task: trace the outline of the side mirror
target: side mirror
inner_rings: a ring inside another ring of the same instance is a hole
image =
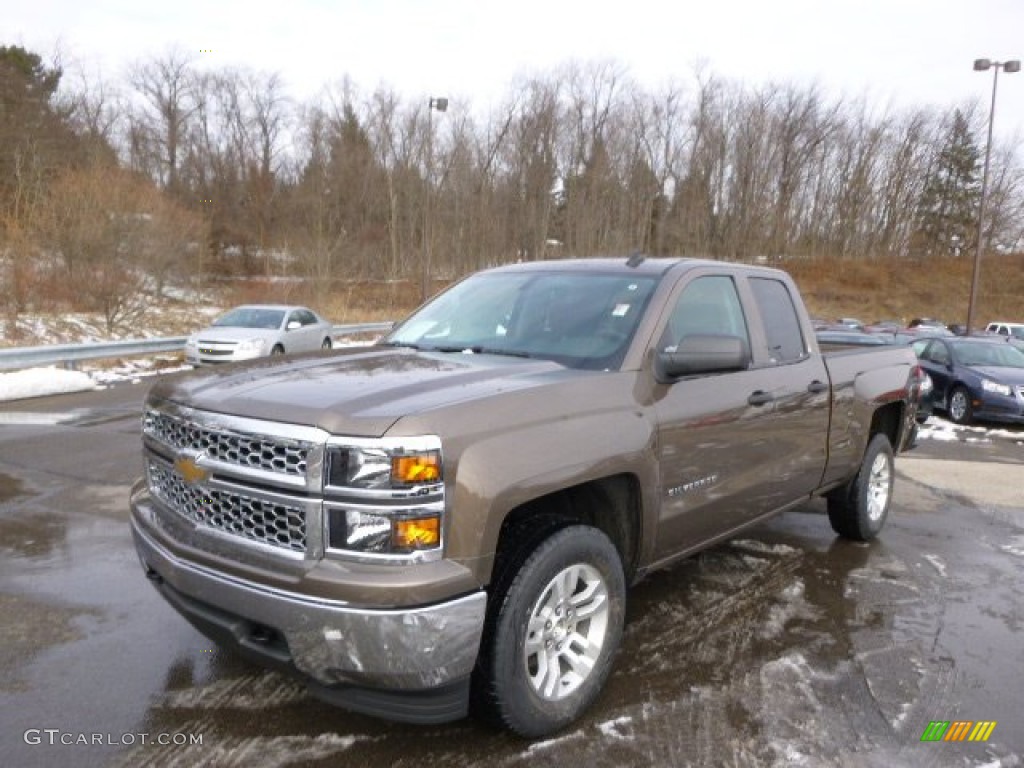
[[[751,360],[750,352],[746,341],[736,336],[712,334],[692,334],[684,337],[673,351],[660,352],[657,356],[657,371],[659,379],[669,380],[687,375],[717,373],[744,370],[748,368]]]
[[[290,320],[286,326],[286,330],[289,331],[297,329],[301,327],[301,323],[296,320]]]

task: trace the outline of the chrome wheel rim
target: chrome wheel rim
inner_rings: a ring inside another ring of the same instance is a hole
[[[958,390],[951,395],[950,404],[950,416],[955,421],[962,421],[966,415],[967,409],[967,399],[964,392]]]
[[[888,506],[891,489],[891,469],[888,457],[884,454],[880,454],[875,457],[870,469],[867,492],[867,510],[869,519],[873,522],[880,520]]]
[[[609,604],[607,584],[598,570],[588,564],[576,564],[563,569],[549,582],[531,608],[524,646],[524,660],[527,676],[534,691],[545,700],[555,701],[573,694],[592,674],[608,634]]]

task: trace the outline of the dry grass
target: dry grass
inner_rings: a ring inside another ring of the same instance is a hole
[[[269,282],[256,279],[235,284],[224,292],[222,303],[224,307],[247,303],[280,302],[308,305],[338,324],[399,320],[421,304],[421,287],[419,282],[407,281],[337,281],[327,290],[314,284]],[[449,283],[437,280],[432,287],[432,294],[441,291]]]
[[[933,317],[951,323],[966,323],[973,266],[973,258],[939,258],[926,261],[906,259],[866,260],[826,259],[788,262],[783,265],[794,277],[812,314],[827,319],[850,316],[869,322],[886,319],[908,321],[915,317]],[[990,256],[982,261],[975,317],[975,326],[997,319],[1014,321],[1024,319],[1024,255]]]
[[[934,317],[949,323],[966,322],[973,258],[903,259],[880,259],[862,260],[829,258],[785,261],[781,266],[793,275],[812,314],[827,319],[850,316],[871,322],[888,318],[908,322],[915,317]],[[415,281],[336,281],[328,290],[306,283],[279,283],[255,279],[239,283],[226,290],[221,303],[224,307],[250,302],[290,302],[310,305],[336,323],[372,322],[401,319],[420,304],[420,284]],[[983,260],[976,312],[976,324],[998,319],[1024,322],[1024,255],[991,256]],[[447,282],[437,281],[432,287],[433,294],[446,287]]]

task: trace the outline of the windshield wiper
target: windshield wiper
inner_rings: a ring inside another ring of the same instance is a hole
[[[385,341],[377,344],[377,346],[384,346],[398,348],[407,348],[415,350],[425,349],[417,344],[407,342]]]
[[[436,351],[444,353],[461,353],[488,354],[517,357],[520,358],[532,358],[531,354],[520,351],[489,347],[478,345],[468,345],[458,346],[453,345],[428,348],[431,351]]]

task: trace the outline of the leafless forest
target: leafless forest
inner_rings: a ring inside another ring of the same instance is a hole
[[[68,308],[102,311],[110,326],[129,323],[166,284],[236,275],[312,276],[327,291],[335,280],[420,279],[424,274],[447,279],[480,267],[522,259],[621,254],[698,255],[724,259],[841,258],[966,258],[975,249],[987,112],[976,104],[910,105],[900,108],[827,94],[812,85],[732,83],[698,67],[654,90],[639,86],[618,61],[568,63],[554,71],[516,82],[488,115],[455,98],[441,112],[429,94],[410,95],[329,78],[319,98],[303,103],[290,97],[282,74],[206,67],[198,56],[176,50],[155,54],[114,77],[88,76],[18,46],[0,46],[0,273],[4,318],[11,329],[20,311]],[[1015,145],[995,144],[984,232],[990,248],[1008,252],[1024,248],[1024,165]]]

